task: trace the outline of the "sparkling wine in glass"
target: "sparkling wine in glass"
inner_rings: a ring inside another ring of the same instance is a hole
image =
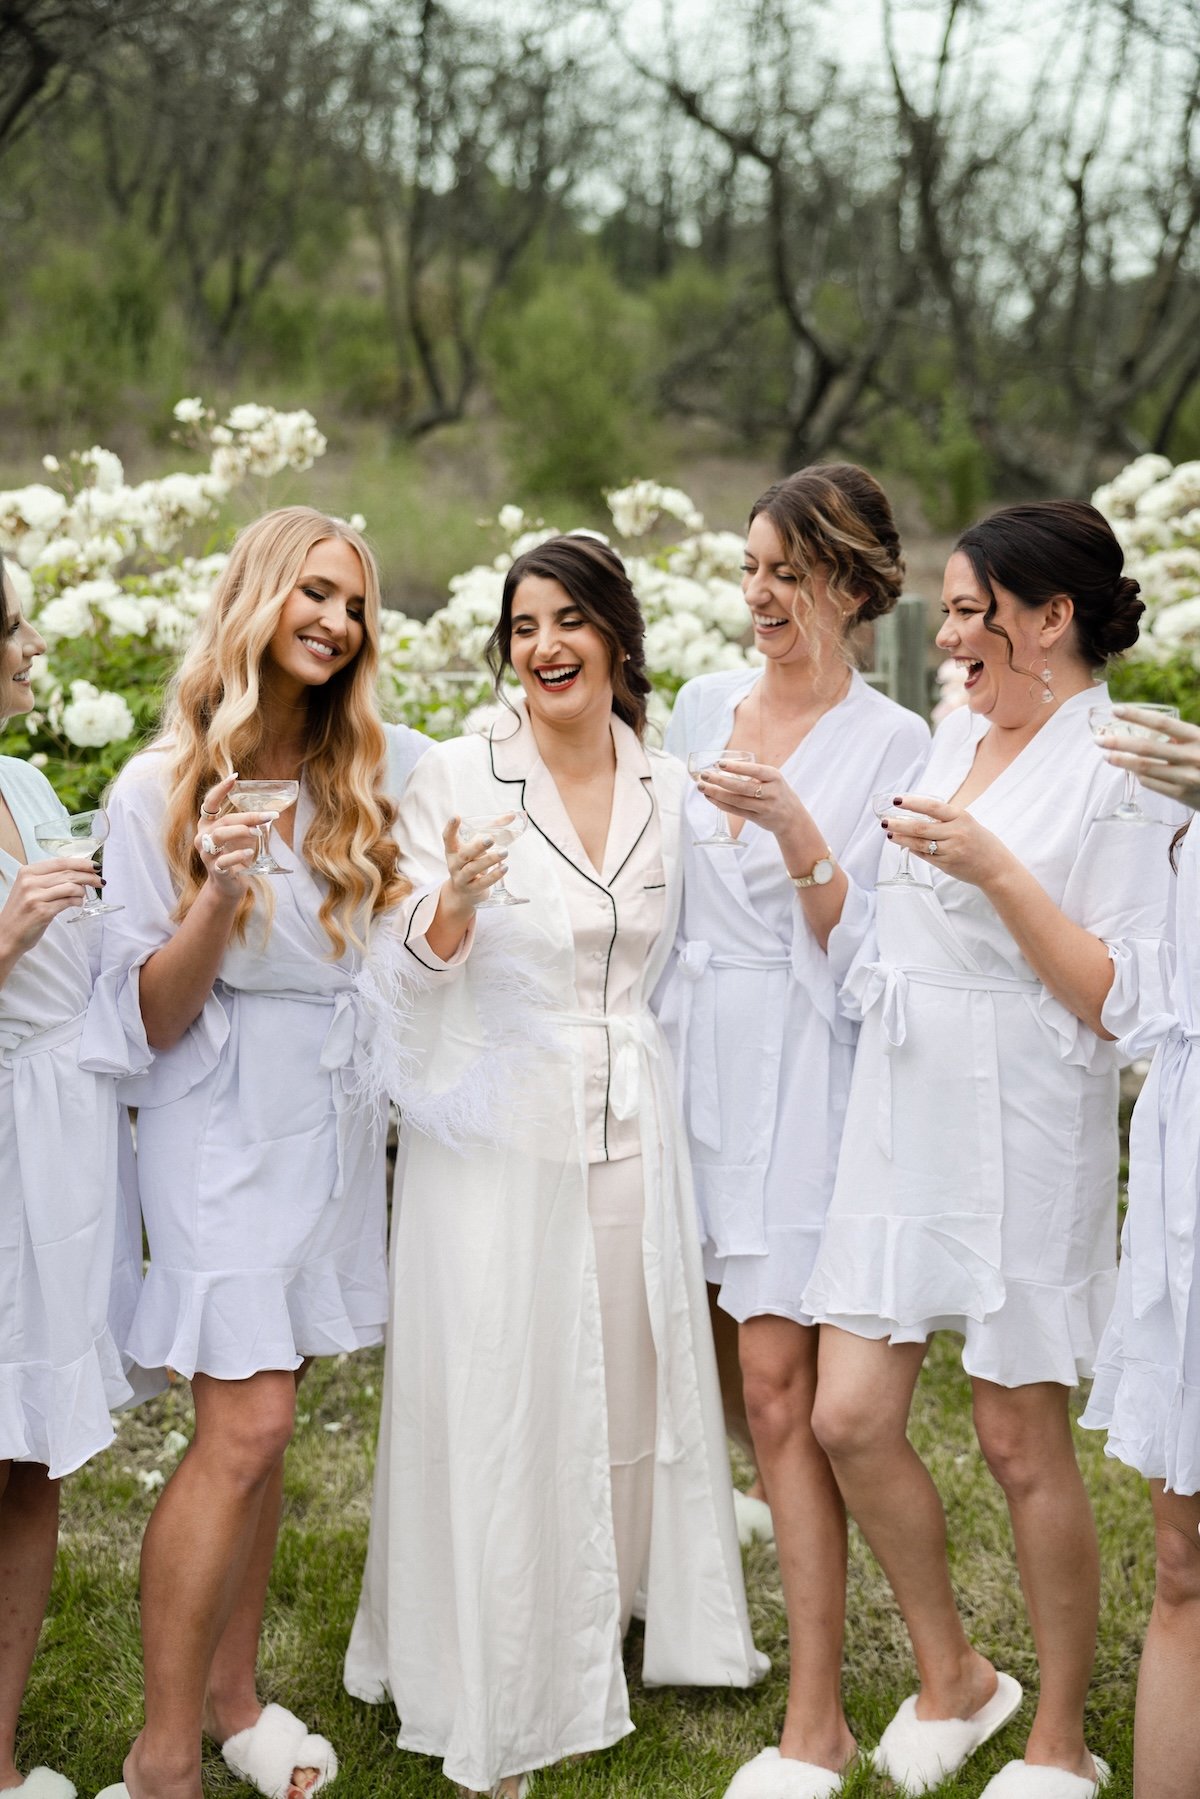
[[[36,843],[51,856],[95,856],[108,836],[110,827],[107,813],[102,808],[73,815],[64,815],[54,820],[36,824],[34,832]],[[79,910],[67,920],[72,923],[125,909],[119,905],[102,902],[96,890],[87,888]]]
[[[701,775],[721,765],[751,764],[757,758],[751,751],[720,748],[691,751],[687,759],[688,774],[698,783]],[[713,834],[707,837],[693,840],[693,847],[716,847],[741,849],[745,847],[743,840],[730,832],[725,815],[715,807],[717,819]]]
[[[1156,732],[1146,725],[1118,717],[1106,705],[1089,708],[1088,721],[1093,737],[1098,741],[1104,736],[1113,736],[1127,741],[1122,745],[1134,754],[1140,746],[1165,741],[1165,734]],[[1161,825],[1164,821],[1152,817],[1141,809],[1137,792],[1137,777],[1130,769],[1124,772],[1124,791],[1121,799],[1112,811],[1101,816],[1104,821],[1113,820],[1140,825]],[[1139,709],[1169,717],[1179,717],[1179,709],[1174,705],[1137,701]]]
[[[911,871],[911,854],[908,847],[902,847],[896,876],[876,882],[879,887],[912,886],[920,885]],[[871,805],[876,817],[882,820],[898,813],[902,815],[902,809],[897,807],[894,786],[875,792],[871,797]]]
[[[489,837],[495,847],[506,851],[521,834],[527,825],[527,814],[518,810],[495,815],[476,815],[462,818],[460,822],[459,841],[463,843],[479,837]],[[510,893],[502,877],[492,887],[477,909],[515,906],[529,903],[526,898]]]
[[[299,782],[295,780],[277,780],[264,779],[238,781],[227,797],[226,803],[232,810],[243,813],[264,813],[279,814],[295,803],[299,792]],[[256,827],[259,840],[259,854],[247,869],[250,874],[291,873],[274,859],[269,847],[270,824],[261,824]]]

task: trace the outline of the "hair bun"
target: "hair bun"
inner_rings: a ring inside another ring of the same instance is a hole
[[[1139,633],[1139,623],[1146,609],[1140,594],[1140,585],[1134,578],[1122,575],[1114,582],[1110,606],[1102,617],[1094,615],[1090,621],[1092,638],[1105,656],[1113,656],[1130,648],[1137,640]]]

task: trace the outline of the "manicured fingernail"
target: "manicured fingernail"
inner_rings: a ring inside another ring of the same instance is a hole
[[[887,830],[887,824],[886,820],[880,820],[880,828]]]
[[[888,830],[887,832],[887,836],[889,840],[894,840],[894,835],[892,831]]]
[[[894,800],[894,804],[898,805],[902,805],[903,801],[901,797],[897,796]]]

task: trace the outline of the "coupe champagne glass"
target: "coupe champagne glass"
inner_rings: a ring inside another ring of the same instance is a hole
[[[294,804],[298,798],[299,782],[295,780],[263,780],[238,781],[227,797],[226,803],[233,811],[278,814]],[[246,871],[252,874],[291,873],[274,859],[269,847],[270,823],[255,826],[259,840],[259,854]]]
[[[1118,717],[1106,705],[1089,708],[1088,721],[1093,737],[1098,741],[1106,735],[1128,740],[1127,746],[1130,752],[1135,752],[1138,746],[1166,740],[1164,735],[1143,724]],[[1104,821],[1113,820],[1139,825],[1160,825],[1165,821],[1151,817],[1141,807],[1138,799],[1136,775],[1130,769],[1124,772],[1124,791],[1121,799],[1112,811],[1101,816]],[[1174,705],[1137,701],[1142,710],[1169,717],[1179,717],[1179,709]]]
[[[496,815],[476,815],[460,819],[459,843],[480,837],[490,837],[494,846],[505,851],[522,834],[528,821],[525,811],[518,810]],[[477,910],[493,907],[509,907],[530,903],[525,897],[512,895],[502,878],[491,887],[486,898],[480,902]]]
[[[878,887],[909,886],[920,885],[911,871],[911,852],[906,846],[901,849],[899,866],[896,876],[876,882]],[[900,811],[896,804],[894,785],[872,794],[871,805],[876,817],[882,820]]]
[[[51,856],[95,856],[108,836],[110,827],[107,813],[102,808],[73,815],[64,815],[54,820],[36,824],[34,833],[36,842]],[[123,906],[102,902],[95,889],[87,888],[79,910],[67,920],[72,923],[122,910]]]
[[[689,753],[687,760],[687,770],[692,779],[698,783],[701,775],[720,765],[750,764],[756,761],[756,755],[749,751],[720,748],[696,750]],[[693,847],[716,847],[741,849],[745,847],[744,841],[730,832],[725,815],[715,806],[717,818],[713,834],[705,838],[693,839]]]

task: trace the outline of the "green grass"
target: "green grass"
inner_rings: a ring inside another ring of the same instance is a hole
[[[435,1762],[394,1750],[396,1719],[390,1707],[370,1708],[347,1697],[340,1683],[341,1660],[356,1602],[368,1521],[372,1448],[383,1357],[376,1352],[317,1365],[302,1389],[301,1420],[289,1458],[287,1505],[265,1630],[261,1667],[263,1696],[287,1704],[331,1737],[341,1754],[340,1799],[375,1799],[379,1794],[444,1799],[449,1788]],[[51,1605],[22,1720],[18,1751],[25,1767],[44,1762],[68,1771],[86,1797],[118,1777],[123,1754],[140,1721],[140,1671],[136,1608],[137,1548],[153,1502],[138,1473],[172,1466],[162,1447],[168,1430],[191,1428],[186,1389],[178,1388],[125,1419],[116,1446],[66,1483],[61,1552]],[[758,1544],[747,1555],[747,1580],[756,1639],[774,1661],[770,1677],[752,1693],[641,1689],[636,1628],[628,1648],[635,1734],[610,1751],[538,1777],[537,1799],[718,1798],[738,1764],[778,1735],[786,1695],[786,1633],[775,1552]],[[1006,1511],[982,1463],[971,1429],[969,1387],[959,1365],[957,1340],[942,1337],[933,1350],[914,1414],[914,1438],[933,1472],[948,1510],[955,1579],[975,1642],[1034,1692],[1036,1668],[1017,1583]],[[1104,1569],[1100,1648],[1089,1710],[1089,1744],[1114,1765],[1111,1799],[1129,1799],[1133,1686],[1153,1580],[1153,1532],[1143,1485],[1131,1472],[1105,1460],[1098,1436],[1080,1433],[1080,1453],[1100,1524]],[[852,1537],[845,1689],[850,1722],[864,1745],[873,1743],[914,1680],[905,1638],[883,1578],[860,1540]],[[942,1799],[975,1799],[989,1775],[1020,1751],[1033,1706],[1029,1696],[1017,1720],[938,1793]],[[233,1797],[246,1791],[212,1751],[205,1765],[206,1793]],[[889,1785],[862,1768],[846,1781],[847,1799],[886,1794]]]

